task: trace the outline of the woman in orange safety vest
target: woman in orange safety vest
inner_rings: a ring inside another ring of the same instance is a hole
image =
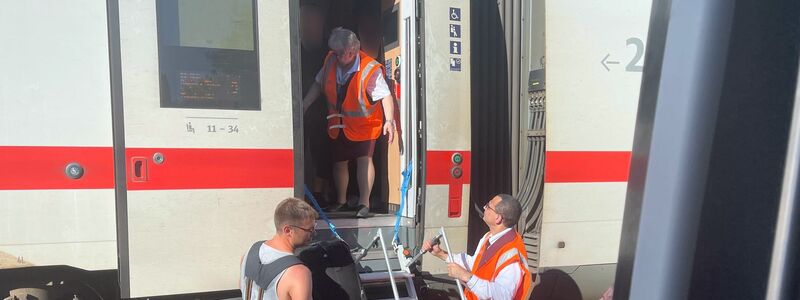
[[[336,27],[331,33],[329,40],[330,51],[327,55],[323,66],[303,100],[305,110],[321,93],[325,95],[328,109],[327,120],[327,133],[332,142],[333,175],[337,191],[337,202],[329,210],[356,210],[358,216],[366,216],[369,212],[369,198],[375,175],[372,157],[376,141],[381,134],[386,135],[388,143],[392,143],[395,135],[394,102],[382,73],[383,66],[360,50],[360,42],[352,31]],[[359,190],[359,205],[355,207],[346,207],[347,188],[349,181],[349,173],[348,164],[349,160],[356,160]]]

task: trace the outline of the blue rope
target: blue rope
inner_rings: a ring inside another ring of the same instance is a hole
[[[311,201],[315,208],[319,213],[319,214],[327,223],[330,228],[331,232],[334,234],[337,239],[342,240],[341,236],[337,233],[336,228],[335,226],[321,208],[316,200],[308,188],[307,185],[304,185],[305,194]]]
[[[396,213],[396,219],[394,227],[394,235],[392,243],[399,242],[399,229],[400,221],[402,217],[403,208],[404,208],[407,195],[407,192],[411,177],[412,171],[412,161],[409,162],[405,170],[402,172],[403,180],[401,187],[401,200],[400,205]]]

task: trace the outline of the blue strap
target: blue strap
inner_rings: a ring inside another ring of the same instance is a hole
[[[309,198],[321,217],[326,221],[331,231],[335,236],[337,239],[342,240],[341,236],[337,233],[335,225],[334,225],[321,208],[316,200],[308,188],[307,185],[304,185],[305,195]]]
[[[394,227],[394,236],[392,240],[393,243],[400,241],[398,237],[399,233],[399,226],[405,204],[406,199],[412,172],[412,161],[409,162],[405,170],[402,172],[403,180],[401,187],[400,186],[401,198],[400,205],[396,213],[396,219]]]

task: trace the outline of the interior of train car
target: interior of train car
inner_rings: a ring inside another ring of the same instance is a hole
[[[395,115],[399,115],[399,84],[397,76],[400,63],[398,41],[398,20],[399,0],[374,1],[370,0],[302,0],[300,4],[300,56],[302,64],[302,89],[305,96],[323,65],[325,57],[329,50],[328,39],[332,29],[340,27],[353,31],[358,36],[362,51],[384,65],[384,79],[395,101]],[[356,160],[348,161],[349,179],[347,191],[347,206],[336,209],[337,197],[331,158],[331,141],[327,134],[326,123],[327,108],[323,94],[312,104],[303,116],[303,158],[304,182],[322,208],[331,206],[327,213],[333,218],[345,218],[357,216],[359,194],[359,180]],[[400,203],[401,167],[401,149],[408,147],[401,134],[406,124],[401,124],[399,118],[394,118],[398,122],[394,142],[388,145],[386,136],[381,135],[375,144],[373,159],[375,177],[370,196],[369,215],[358,214],[360,217],[371,216],[396,212]]]

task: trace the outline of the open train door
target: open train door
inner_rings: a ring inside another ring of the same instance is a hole
[[[126,181],[118,198],[120,276],[121,293],[123,298],[236,290],[240,259],[252,241],[269,237],[273,233],[272,217],[278,201],[295,194],[294,149],[293,102],[299,89],[297,66],[291,56],[298,30],[291,25],[297,16],[297,1],[264,0],[204,1],[161,0],[157,1],[112,1],[118,8],[119,58],[117,62],[122,96],[114,101],[123,114],[115,117],[115,136],[124,137],[124,159]]]
[[[416,105],[416,111],[412,112],[418,121],[416,125],[419,149],[424,152],[421,167],[424,173],[419,178],[420,188],[417,195],[419,212],[416,220],[422,220],[422,237],[430,239],[441,227],[445,227],[452,251],[459,252],[466,250],[470,177],[471,114],[470,103],[470,1],[464,0],[442,1],[403,1],[403,26],[407,29],[406,36],[416,38],[407,44],[409,54],[401,54],[407,58],[402,65],[408,69],[404,74],[409,74],[406,95],[413,97],[410,101]],[[446,265],[437,259],[426,259],[423,263],[423,270],[433,273],[446,273]]]

